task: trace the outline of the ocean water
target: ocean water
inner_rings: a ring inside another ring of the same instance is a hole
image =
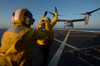
[[[0,29],[0,47],[1,45],[1,40],[3,33],[8,29],[1,28]]]
[[[91,29],[87,28],[72,28],[74,29],[70,28],[58,28],[54,29],[54,30],[58,29],[56,30],[80,30],[93,31],[100,31],[100,28],[96,29],[98,28]],[[1,28],[0,29],[0,47],[1,45],[1,40],[3,33],[8,29]]]

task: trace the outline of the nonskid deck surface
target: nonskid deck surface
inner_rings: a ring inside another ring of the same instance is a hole
[[[54,39],[53,43],[50,48],[50,56],[48,62],[48,66],[100,66],[100,32],[88,31],[78,31],[80,30],[75,31],[69,30],[70,31],[66,30],[54,30]],[[39,66],[40,58],[39,59],[40,55],[39,52],[35,44],[35,64],[34,62],[33,66]]]
[[[99,66],[100,64],[100,32],[86,31],[74,31],[68,30],[70,31],[64,30],[54,30],[54,37],[55,35],[54,41],[50,49],[51,50],[50,52],[50,56],[48,64],[48,66],[91,66],[91,65],[95,66]]]

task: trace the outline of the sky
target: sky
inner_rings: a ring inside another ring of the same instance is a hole
[[[33,14],[33,18],[36,20],[34,24],[33,26],[32,24],[32,28],[36,28],[38,23],[42,17],[45,11],[50,11],[54,13],[55,11],[55,7],[56,5],[59,14],[63,16],[59,16],[58,19],[67,19],[65,20],[77,19],[84,18],[84,15],[76,15],[78,14],[88,12],[98,8],[100,8],[100,0],[0,0],[0,28],[6,28],[10,27],[10,26],[12,23],[12,14],[16,9],[21,8],[26,8]],[[74,24],[74,28],[100,28],[100,10],[99,10],[95,12],[90,17],[88,25],[84,25],[84,22],[75,22]],[[64,23],[60,22],[57,22],[57,23],[54,28],[64,28]],[[48,12],[47,17],[51,17],[50,18],[52,21],[54,17],[50,14]]]

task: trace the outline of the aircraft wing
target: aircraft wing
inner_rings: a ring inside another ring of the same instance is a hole
[[[58,19],[57,21],[60,22],[77,22],[84,21],[86,19],[81,19],[69,20]]]
[[[61,22],[68,22],[68,20],[59,19],[56,21]]]
[[[73,20],[69,20],[69,22],[78,22],[86,20],[84,19],[77,19]]]

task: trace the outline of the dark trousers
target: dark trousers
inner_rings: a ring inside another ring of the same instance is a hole
[[[38,48],[40,52],[40,66],[47,66],[48,65],[48,61],[50,49],[48,48],[51,46],[47,45],[38,45]]]

